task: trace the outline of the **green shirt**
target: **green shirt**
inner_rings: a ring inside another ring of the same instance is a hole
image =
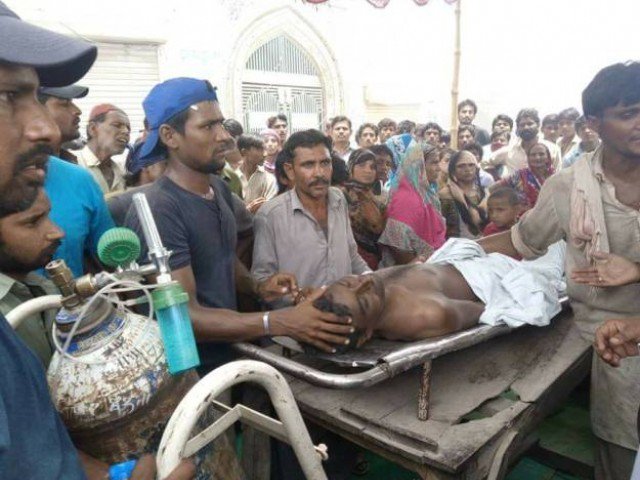
[[[29,273],[23,282],[18,281],[0,272],[0,312],[5,315],[21,304],[36,297],[52,294],[59,294],[59,292],[51,282],[43,277],[34,273]],[[41,360],[46,368],[50,362],[54,349],[51,337],[52,325],[56,315],[56,310],[49,310],[40,314],[33,315],[24,320],[16,330],[19,336]]]

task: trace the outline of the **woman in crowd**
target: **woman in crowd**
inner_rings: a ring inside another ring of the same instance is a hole
[[[438,185],[440,189],[446,185],[448,181],[448,170],[449,162],[452,156],[456,152],[453,149],[446,147],[439,149],[439,161],[440,173],[438,181]]]
[[[528,210],[536,204],[540,190],[546,179],[555,173],[550,152],[546,145],[538,143],[531,147],[527,155],[528,167],[518,170],[508,177],[497,182],[492,188],[497,188],[501,186],[507,186],[513,188],[517,192],[524,211]]]
[[[442,205],[442,213],[446,220],[447,238],[458,237],[473,239],[479,238],[483,229],[487,222],[486,210],[481,205],[486,193],[480,183],[479,166],[473,153],[463,150],[457,152],[451,157],[448,168],[448,174],[449,178],[446,184],[440,191],[440,197]]]
[[[385,206],[375,195],[373,189],[377,178],[376,157],[369,149],[357,149],[350,154],[348,165],[349,179],[340,187],[344,193],[347,200],[351,225],[360,255],[367,263],[371,269],[377,269],[381,256],[377,242],[385,226]]]
[[[266,171],[272,174],[275,174],[275,165],[276,157],[282,148],[280,136],[274,129],[265,129],[260,132],[260,135],[264,143],[265,160],[263,166]]]
[[[439,149],[432,145],[426,142],[422,144],[423,155],[424,155],[427,179],[429,183],[429,189],[432,195],[436,200],[435,205],[440,213],[441,207],[438,195],[439,186],[438,184],[440,177],[440,153]]]
[[[439,201],[437,195],[430,186],[422,148],[409,133],[392,137],[387,143],[392,151],[397,168],[396,174],[391,182],[390,195],[390,202],[387,212],[387,224],[379,240],[382,250],[382,266],[406,264],[420,256],[427,257],[445,242],[445,223],[439,212]]]

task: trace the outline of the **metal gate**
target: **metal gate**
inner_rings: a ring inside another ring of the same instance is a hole
[[[275,38],[256,49],[246,62],[242,85],[243,115],[245,130],[250,133],[256,133],[265,128],[269,117],[278,113],[284,113],[289,120],[290,131],[293,132],[310,128],[320,128],[325,110],[325,98],[318,70],[310,57],[297,45],[284,35]]]

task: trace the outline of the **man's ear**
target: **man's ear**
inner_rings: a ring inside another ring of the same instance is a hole
[[[357,294],[363,294],[367,292],[371,289],[373,288],[373,279],[371,275],[364,275],[364,277],[365,277],[357,288],[356,291]]]
[[[285,173],[289,181],[293,184],[294,182],[294,175],[293,164],[289,162],[284,162],[284,167]]]
[[[178,132],[177,132],[169,126],[164,124],[159,127],[159,137],[162,142],[166,145],[168,149],[178,149]]]

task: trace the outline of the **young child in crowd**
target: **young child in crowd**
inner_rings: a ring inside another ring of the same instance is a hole
[[[516,191],[510,187],[500,187],[492,191],[487,203],[488,209],[489,223],[483,231],[483,236],[486,236],[505,231],[511,228],[516,222],[521,211],[520,201]]]

